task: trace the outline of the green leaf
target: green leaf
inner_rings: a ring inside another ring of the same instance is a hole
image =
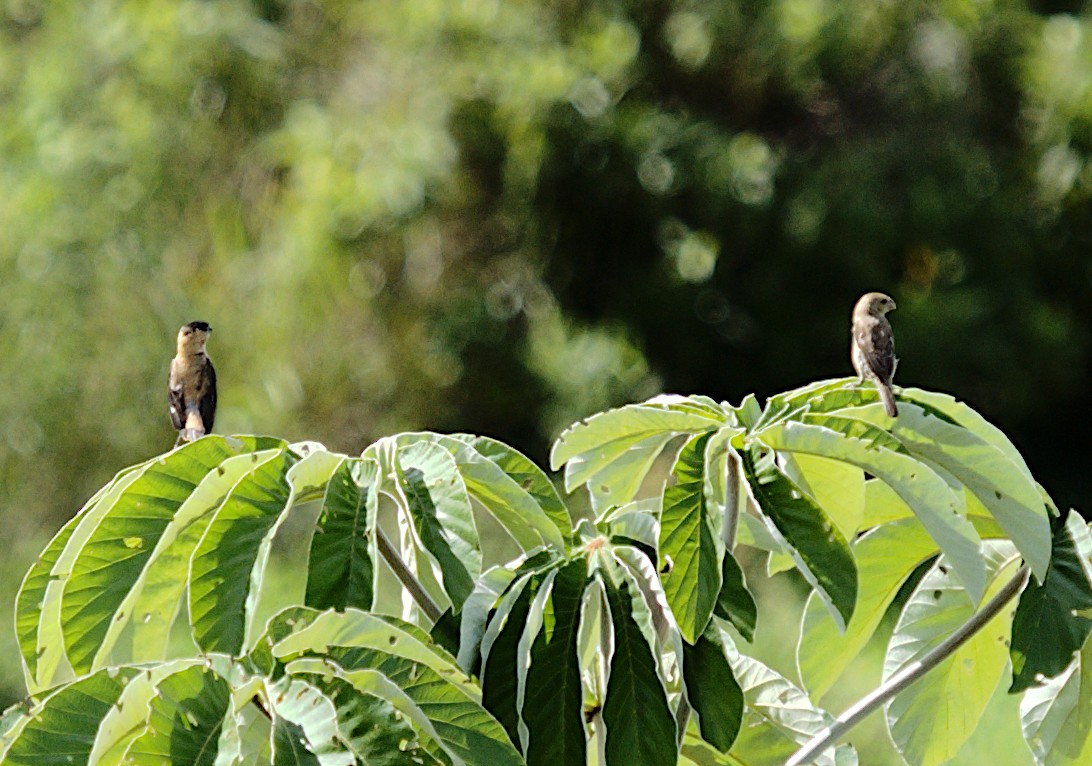
[[[721,585],[721,560],[724,554],[718,538],[720,519],[713,517],[706,503],[704,484],[705,451],[712,434],[705,433],[691,438],[683,447],[672,471],[673,479],[664,490],[660,523],[659,551],[661,562],[669,569],[663,577],[664,592],[684,638],[692,645],[701,635],[712,614]]]
[[[555,471],[565,464],[565,486],[570,492],[579,485],[587,484],[595,510],[600,511],[611,505],[623,505],[634,498],[654,462],[669,441],[682,434],[700,433],[718,428],[725,423],[726,415],[718,406],[716,413],[707,403],[696,403],[683,397],[662,396],[648,401],[597,414],[570,427],[559,436],[551,451],[551,466]]]
[[[822,597],[833,607],[832,614],[844,624],[852,618],[857,596],[857,568],[848,544],[823,511],[792,483],[778,468],[771,454],[758,461],[749,450],[740,454],[747,487],[756,504],[771,521],[788,544],[799,569]]]
[[[996,519],[1015,544],[1040,582],[1045,576],[1050,557],[1050,525],[1043,500],[1033,479],[1006,452],[963,426],[956,425],[926,409],[908,403],[899,411],[899,416],[890,426],[890,431],[912,455],[948,471],[974,494]],[[881,408],[877,404],[871,408],[872,417],[883,417]],[[864,411],[853,413],[861,417]]]
[[[745,704],[743,723],[729,756],[730,762],[748,766],[781,766],[799,747],[834,723],[831,715],[813,705],[807,695],[779,674],[759,661],[738,652],[730,637],[721,629],[720,638],[734,675],[743,691]],[[857,762],[856,752],[850,746],[842,745],[825,751],[812,761],[817,766],[855,766]]]
[[[238,481],[208,526],[191,559],[189,586],[190,619],[195,639],[205,652],[218,651],[237,655],[243,647],[247,623],[259,583],[252,581],[264,542],[289,504],[291,493],[287,473],[298,459],[285,448],[264,459],[255,454],[252,469]]]
[[[934,766],[954,757],[974,731],[988,703],[1006,671],[1008,656],[1006,645],[1015,604],[1010,602],[982,629],[911,688],[896,696],[887,706],[886,715],[893,743],[908,762],[925,766]],[[906,604],[890,641],[884,664],[884,680],[923,657],[969,619],[975,610],[965,590],[956,583],[946,560],[943,556],[923,578]],[[986,597],[990,597],[1010,580],[1019,565],[1019,558],[1009,542],[988,542],[986,546],[989,579]]]
[[[269,692],[270,710],[273,715],[274,733],[273,742],[274,764],[300,764],[341,763],[350,766],[355,760],[340,740],[336,708],[333,701],[323,692],[307,681],[287,674],[271,686]]]
[[[51,573],[80,520],[79,515],[68,521],[54,537],[27,572],[18,591],[15,610],[16,633],[23,661],[25,679],[29,691],[33,692],[49,684],[63,653],[63,644],[58,628],[51,629],[42,623],[47,590],[51,580]],[[39,678],[39,663],[43,658],[49,669]],[[61,588],[58,587],[57,607]]]
[[[91,754],[101,721],[117,701],[128,682],[139,672],[132,668],[102,670],[63,686],[35,705],[28,716],[19,720],[7,734],[10,744],[1,762],[6,766],[68,766],[80,762],[86,763]]]
[[[516,581],[502,597],[488,624],[481,643],[482,666],[481,680],[483,689],[483,705],[504,727],[513,742],[520,742],[519,729],[520,718],[517,690],[521,674],[526,674],[526,668],[517,663],[517,654],[531,606],[531,601],[541,581],[541,576],[528,575]]]
[[[225,460],[249,449],[254,441],[215,437],[196,441],[148,464],[101,515],[72,565],[71,575],[64,586],[61,621],[67,655],[77,673],[88,672],[94,665],[94,659],[112,624],[127,617],[119,609],[131,589],[141,576],[145,566],[177,511],[199,486],[204,478]]]
[[[378,465],[375,460],[345,458],[329,480],[310,546],[305,603],[318,609],[355,607],[367,610],[371,608],[373,599],[374,566],[369,551],[370,530],[374,522],[377,504]]]
[[[423,546],[436,560],[442,573],[445,590],[457,612],[473,588],[473,580],[481,568],[481,553],[470,500],[454,459],[448,451],[435,443],[420,441],[399,449],[397,463],[399,486]]]
[[[415,721],[427,720],[418,707],[402,697],[406,704],[397,706],[380,693],[370,693],[364,690],[364,674],[357,674],[357,686],[328,671],[321,674],[297,674],[292,677],[305,679],[310,685],[319,690],[333,707],[332,721],[336,729],[336,735],[342,747],[359,762],[371,766],[412,766],[448,764],[452,762],[430,736],[431,726],[424,727],[424,732],[413,727]],[[377,691],[382,687],[378,682],[373,686]],[[403,709],[409,709],[409,715],[403,713]]]
[[[802,491],[806,493],[825,513],[846,540],[852,540],[860,529],[864,514],[865,494],[864,472],[854,465],[822,457],[800,453],[787,453],[782,458],[780,466],[787,477]]]
[[[526,755],[528,766],[582,765],[586,760],[586,736],[584,726],[581,670],[577,644],[584,590],[587,579],[587,561],[578,558],[559,568],[543,610],[542,625],[533,637],[530,649],[530,666],[527,672],[523,704],[521,712],[528,731],[529,741]]]
[[[133,766],[159,766],[164,763],[183,763],[198,766],[212,766],[216,759],[220,733],[230,706],[230,687],[226,681],[204,666],[193,666],[170,675],[155,685],[155,693],[147,713],[147,729],[128,746],[123,763]]]
[[[716,615],[730,622],[747,641],[752,641],[757,621],[757,607],[753,597],[746,587],[743,572],[733,554],[726,554],[722,562],[722,584],[714,609]]]
[[[760,439],[774,449],[823,456],[856,465],[889,485],[912,510],[949,559],[951,565],[976,604],[980,600],[985,587],[985,567],[980,549],[981,542],[972,525],[964,515],[966,501],[951,489],[945,480],[925,464],[886,446],[891,438],[868,424],[864,424],[868,430],[855,436],[823,426],[790,422],[769,427],[761,432]],[[826,422],[841,427],[848,419],[831,418]]]
[[[273,723],[273,766],[320,766],[320,762],[317,756],[308,749],[306,734],[301,726],[285,718],[276,718]]]
[[[526,456],[503,442],[483,436],[467,435],[459,434],[452,437],[464,440],[483,456],[496,464],[535,500],[567,540],[572,536],[572,520],[568,509],[547,474]]]
[[[728,662],[717,630],[713,628],[706,631],[693,646],[683,645],[684,660],[683,667],[687,699],[699,717],[700,731],[703,739],[713,745],[722,753],[727,753],[738,735],[742,723],[744,704],[743,693]]]
[[[1065,670],[1042,685],[1028,689],[1020,701],[1021,724],[1024,736],[1039,766],[1084,766],[1092,761],[1092,729],[1087,724],[1092,718],[1092,642],[1086,642],[1081,651]]]
[[[865,646],[879,626],[884,614],[905,581],[924,560],[936,553],[937,545],[916,520],[912,518],[890,523],[872,530],[856,541],[854,548],[860,586],[855,610],[843,633],[829,617],[829,611],[812,595],[805,606],[797,652],[799,677],[814,699],[818,699],[826,693]]]
[[[645,766],[673,766],[677,760],[676,725],[655,660],[644,633],[635,620],[634,602],[642,600],[641,593],[633,593],[629,578],[622,577],[617,584],[604,575],[601,579],[604,587],[614,638],[606,695],[602,715],[606,730],[606,765],[640,763]]]
[[[1009,692],[1018,692],[1040,683],[1040,679],[1055,677],[1071,664],[1074,655],[1084,644],[1092,628],[1092,621],[1086,616],[1092,608],[1092,585],[1088,562],[1092,554],[1092,534],[1078,513],[1071,510],[1063,522],[1059,519],[1055,529],[1049,569],[1041,586],[1029,582],[1021,596],[1014,617],[1010,650],[1014,677]]]

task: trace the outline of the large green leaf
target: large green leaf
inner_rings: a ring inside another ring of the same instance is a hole
[[[268,694],[274,727],[273,748],[273,764],[309,764],[316,766],[320,764],[341,763],[350,766],[355,760],[339,737],[336,705],[328,696],[306,680],[293,675],[285,675],[270,687]]]
[[[525,679],[526,667],[517,663],[517,655],[531,607],[531,601],[541,582],[541,576],[528,575],[514,582],[501,598],[486,628],[481,644],[482,666],[481,679],[483,690],[483,705],[505,728],[513,742],[520,742],[519,728],[520,715],[517,691],[521,674]]]
[[[273,451],[246,453],[228,458],[207,475],[174,514],[144,566],[143,571],[119,606],[94,659],[95,668],[108,664],[152,661],[192,653],[197,646],[181,644],[177,634],[172,635],[172,627],[181,605],[181,597],[186,585],[190,558],[215,511],[234,485],[253,466],[253,455],[270,455]]]
[[[736,680],[728,661],[716,626],[711,626],[693,646],[684,646],[683,673],[688,701],[698,715],[700,732],[703,739],[713,745],[722,753],[728,752],[739,733],[744,711],[744,699],[742,690]]]
[[[1055,529],[1050,567],[1042,584],[1029,583],[1022,594],[1014,617],[1010,650],[1014,677],[1009,692],[1018,692],[1040,683],[1041,679],[1054,677],[1071,664],[1074,655],[1084,644],[1092,628],[1092,620],[1087,616],[1092,608],[1092,563],[1092,538],[1087,525],[1078,513],[1070,511],[1064,521],[1059,519]]]
[[[155,685],[155,694],[147,710],[147,729],[130,744],[122,762],[134,766],[159,766],[165,763],[182,763],[195,766],[213,766],[218,752],[218,739],[230,706],[230,687],[225,680],[205,666],[193,666],[172,674]]]
[[[437,560],[444,582],[444,588],[457,612],[473,588],[473,581],[481,569],[480,545],[469,496],[453,456],[441,446],[431,442],[421,441],[400,448],[397,453],[397,474],[399,485],[422,545]]]
[[[890,431],[913,456],[947,470],[967,488],[988,509],[1018,548],[1034,574],[1041,581],[1045,576],[1050,557],[1050,526],[1043,500],[1033,479],[1006,452],[969,429],[937,416],[930,410],[908,403],[900,409],[899,416],[889,427]],[[878,404],[867,408],[846,411],[853,416],[887,420]]]
[[[96,654],[112,624],[129,616],[117,611],[137,580],[175,514],[208,475],[226,459],[257,446],[253,441],[216,436],[191,443],[146,466],[99,518],[72,565],[71,575],[64,586],[61,617],[67,655],[77,674],[91,670]]]
[[[402,695],[388,693],[389,687],[378,678],[361,673],[355,674],[355,684],[343,679],[340,669],[324,668],[321,674],[294,673],[288,678],[303,678],[329,702],[329,708],[323,703],[309,703],[312,708],[321,708],[321,716],[329,716],[341,747],[360,763],[370,766],[438,766],[452,761],[431,736],[434,732],[419,708]],[[315,737],[304,727],[311,740]],[[426,724],[415,729],[414,723]],[[302,667],[302,662],[293,668]]]
[[[852,540],[859,530],[863,519],[865,499],[865,483],[864,472],[858,467],[848,463],[804,453],[785,453],[778,464],[787,477],[819,506],[846,540]]]
[[[572,536],[572,520],[568,509],[547,474],[526,456],[503,442],[483,436],[458,434],[451,437],[466,441],[479,453],[496,464],[528,493],[532,496],[566,539]]]
[[[844,625],[852,617],[857,597],[857,569],[848,543],[824,512],[779,469],[771,453],[757,460],[748,449],[740,454],[747,489],[757,505],[789,545],[789,550],[802,573],[831,608],[831,614]]]
[[[137,479],[148,463],[121,473],[92,499],[53,539],[37,562],[28,571],[16,603],[16,625],[28,678],[28,689],[32,692],[51,687],[74,676],[66,655],[61,626],[63,590],[71,572],[72,564],[87,539],[95,530],[97,523],[129,485]]]
[[[1006,645],[1015,604],[1010,602],[983,628],[912,687],[896,696],[887,706],[886,715],[892,738],[899,751],[908,762],[925,766],[941,764],[956,755],[975,729],[991,697],[1006,673],[1008,654]],[[956,582],[946,560],[943,556],[922,579],[904,608],[890,642],[884,664],[885,680],[908,665],[918,661],[970,618],[975,609],[965,590]],[[1019,557],[1009,542],[988,542],[986,546],[989,579],[986,597],[991,596],[1012,578],[1019,564]]]
[[[372,607],[374,567],[370,552],[370,529],[375,517],[377,500],[376,492],[379,468],[375,460],[345,458],[329,480],[310,546],[305,603],[318,609],[355,607],[367,610]]]
[[[889,485],[909,506],[946,555],[971,598],[977,603],[985,588],[985,567],[980,549],[981,542],[973,526],[964,515],[966,506],[964,498],[953,491],[946,481],[927,465],[888,446],[895,439],[869,424],[847,418],[840,419],[825,417],[824,426],[792,422],[773,425],[759,433],[760,439],[774,449],[823,456],[856,465]]]
[[[287,476],[289,469],[298,461],[294,454],[284,448],[263,459],[255,455],[252,467],[236,484],[209,524],[192,557],[189,582],[190,618],[195,640],[206,651],[221,651],[237,655],[243,647],[247,623],[259,584],[252,581],[263,544],[290,502],[291,490]]]
[[[613,631],[613,652],[610,658],[608,682],[602,716],[606,729],[605,753],[607,766],[638,763],[644,766],[674,766],[677,757],[676,725],[654,657],[644,632],[635,619],[635,612],[644,608],[642,594],[633,592],[634,587],[628,577],[619,577],[617,582],[607,575],[600,578],[603,583]]]
[[[21,718],[7,734],[5,738],[9,743],[0,762],[3,766],[70,766],[74,763],[86,763],[92,752],[101,721],[118,700],[127,682],[139,672],[131,668],[103,670],[65,685],[46,697],[32,708],[29,715]]]
[[[1092,761],[1092,728],[1087,724],[1092,718],[1092,642],[1086,642],[1083,648],[1066,669],[1041,686],[1029,688],[1021,700],[1020,709],[1023,734],[1039,766],[1085,766]]]
[[[610,505],[622,505],[634,498],[652,465],[666,445],[676,436],[703,432],[719,428],[726,420],[726,413],[715,404],[680,397],[662,396],[648,401],[597,414],[566,429],[553,445],[550,458],[552,469],[557,470],[564,464],[566,489],[570,491],[586,483],[595,508],[598,512]]]
[[[527,763],[531,766],[551,766],[585,763],[586,740],[583,712],[583,694],[580,663],[577,643],[585,584],[587,580],[587,561],[578,558],[559,568],[544,606],[540,629],[532,638],[529,652],[530,664],[527,674],[521,714],[528,731]]]
[[[684,445],[672,471],[672,479],[664,489],[660,522],[659,552],[663,567],[667,570],[663,577],[663,588],[682,635],[691,644],[695,643],[710,619],[721,585],[721,559],[725,553],[719,537],[720,517],[714,517],[706,502],[704,487],[705,453],[712,433],[707,432],[693,437]]]

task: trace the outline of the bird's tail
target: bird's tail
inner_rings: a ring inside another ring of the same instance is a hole
[[[878,392],[886,413],[890,417],[897,417],[897,409],[892,391],[889,385],[878,380],[876,384]]]
[[[194,441],[205,435],[205,428],[201,414],[198,410],[188,410],[184,427],[181,432],[181,436],[184,441]]]

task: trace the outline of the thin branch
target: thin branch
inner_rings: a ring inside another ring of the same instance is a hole
[[[425,590],[415,576],[402,559],[398,550],[391,542],[381,528],[377,525],[375,531],[379,551],[384,560],[429,620],[434,623],[438,621],[442,615],[443,611]]]
[[[842,713],[829,728],[821,732],[806,743],[786,762],[785,766],[803,766],[811,762],[819,754],[842,738],[845,734],[881,706],[949,657],[980,630],[1008,604],[1022,589],[1029,577],[1029,567],[1024,563],[1010,581],[978,612],[940,644],[919,660],[908,665],[893,675],[886,682]]]

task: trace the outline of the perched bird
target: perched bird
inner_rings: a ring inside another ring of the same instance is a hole
[[[169,399],[171,420],[179,435],[176,445],[183,441],[193,441],[212,431],[217,401],[216,378],[214,367],[206,352],[206,344],[212,329],[207,322],[193,321],[180,328],[177,338],[176,355],[170,364],[169,383]]]
[[[896,308],[895,302],[885,294],[871,291],[861,296],[854,308],[852,316],[852,332],[851,353],[852,363],[862,382],[867,378],[874,381],[887,415],[891,417],[898,416],[891,385],[897,364],[891,326],[884,314]]]

